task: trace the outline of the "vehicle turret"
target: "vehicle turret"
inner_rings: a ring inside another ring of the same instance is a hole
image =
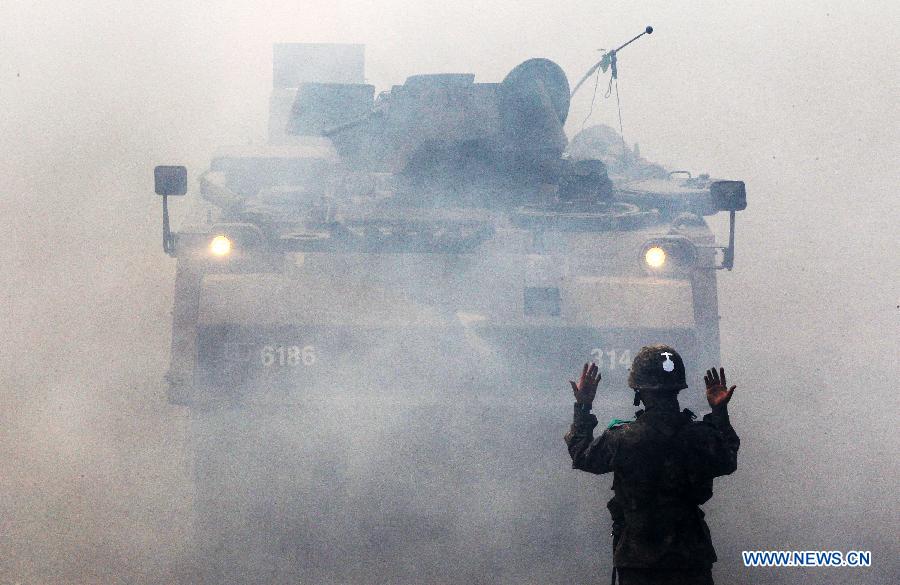
[[[297,135],[323,135],[330,138],[341,157],[353,167],[375,172],[403,173],[412,176],[443,175],[446,179],[461,180],[460,174],[500,173],[539,183],[557,183],[561,158],[567,142],[563,128],[569,108],[569,88],[565,74],[558,65],[548,59],[531,59],[514,68],[501,83],[476,83],[474,74],[437,74],[415,75],[374,99],[372,86],[363,84],[300,84],[288,124],[288,132]]]

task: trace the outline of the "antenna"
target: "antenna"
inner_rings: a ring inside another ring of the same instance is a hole
[[[606,69],[611,69],[612,79],[617,79],[617,53],[636,40],[646,34],[652,34],[654,30],[652,26],[647,26],[643,32],[637,35],[617,48],[605,53],[598,62],[591,67],[578,82],[574,87],[570,93],[570,98],[573,97],[578,90],[590,76],[594,74],[601,67],[605,73]]]
[[[572,90],[570,94],[570,101],[576,92],[590,76],[601,67],[604,73],[607,69],[611,69],[611,76],[609,86],[606,96],[607,98],[615,82],[616,96],[618,117],[623,148],[626,153],[628,152],[628,147],[624,137],[624,129],[622,120],[621,107],[618,89],[617,53],[633,42],[646,34],[652,34],[654,28],[648,25],[644,31],[616,48],[604,54],[601,59],[593,66],[588,71],[579,81]],[[582,128],[590,116],[590,112],[582,124]],[[592,98],[591,111],[593,111],[593,100]],[[596,85],[595,87],[595,97],[596,95]]]

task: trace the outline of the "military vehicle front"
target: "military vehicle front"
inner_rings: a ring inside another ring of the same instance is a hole
[[[284,579],[339,574],[344,582],[387,582],[421,582],[423,575],[461,565],[472,569],[448,581],[469,582],[492,562],[509,575],[561,562],[541,544],[550,530],[564,543],[578,507],[560,483],[546,479],[563,471],[559,404],[567,402],[565,380],[586,360],[599,362],[609,403],[628,404],[625,380],[632,357],[643,344],[666,343],[678,347],[697,379],[699,368],[718,362],[719,342],[716,270],[731,267],[734,245],[719,246],[703,217],[745,206],[743,183],[673,175],[649,163],[602,128],[589,128],[569,144],[563,130],[570,101],[565,73],[551,61],[535,58],[516,67],[501,83],[475,83],[473,74],[419,75],[375,97],[374,88],[361,82],[361,47],[289,46],[276,49],[276,82],[292,69],[278,55],[305,55],[303,67],[329,53],[359,75],[351,79],[291,78],[297,89],[275,87],[269,145],[221,149],[198,180],[202,203],[198,221],[166,236],[167,250],[178,259],[169,398],[193,409],[200,483],[198,505],[221,542],[254,541],[260,550],[217,552],[221,567],[254,566],[280,557]],[[325,554],[336,542],[353,543],[361,564],[340,565],[295,555],[297,547]],[[158,192],[182,193],[183,170],[161,170]],[[257,509],[258,523],[221,535],[221,525],[246,514]],[[478,544],[485,521],[500,538],[486,547]],[[576,569],[542,576],[541,583],[567,582]],[[508,547],[530,562],[498,561]],[[387,560],[424,557],[417,566]],[[310,521],[309,505],[327,518]],[[288,512],[278,501],[297,503]]]

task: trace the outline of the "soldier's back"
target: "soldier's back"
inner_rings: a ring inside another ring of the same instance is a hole
[[[706,457],[705,443],[715,440],[713,429],[703,422],[693,422],[690,412],[652,411],[641,414],[636,421],[616,427],[617,443],[613,462],[615,499],[623,513],[623,527],[615,551],[616,567],[653,568],[708,568],[717,559],[700,505],[712,496],[712,482],[715,470]]]

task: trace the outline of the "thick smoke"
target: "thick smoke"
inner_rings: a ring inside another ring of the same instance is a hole
[[[338,489],[360,514],[336,511],[334,524],[320,528],[357,546],[395,546],[400,576],[406,564],[433,554],[415,537],[440,534],[470,583],[571,581],[557,572],[554,559],[577,555],[586,573],[604,580],[610,560],[604,508],[609,478],[572,477],[561,440],[571,408],[565,379],[555,388],[504,387],[518,365],[495,360],[489,345],[479,365],[383,343],[360,354],[335,384],[321,413],[303,413],[302,425],[274,411],[263,428],[244,428],[229,418],[199,422],[165,400],[174,263],[159,250],[159,202],[152,193],[152,166],[179,162],[200,173],[215,146],[264,140],[273,41],[365,42],[369,80],[382,90],[418,72],[474,72],[481,81],[497,80],[526,57],[554,58],[574,79],[606,49],[653,24],[657,32],[621,55],[619,84],[625,137],[652,161],[747,181],[751,205],[739,216],[736,269],[719,279],[723,362],[739,387],[731,410],[743,443],[737,473],[717,481],[715,498],[706,508],[720,559],[714,571],[721,583],[894,583],[898,576],[897,357],[896,198],[898,146],[894,103],[898,88],[893,3],[727,6],[684,9],[658,1],[639,10],[631,3],[456,3],[308,5],[272,2],[134,3],[92,1],[79,4],[5,2],[3,36],[0,40],[0,159],[3,281],[0,465],[3,538],[0,542],[0,583],[197,583],[195,568],[206,552],[193,538],[198,468],[189,449],[205,425],[222,425],[247,440],[280,433],[297,446],[263,460],[245,459],[239,490],[261,494],[227,522],[242,523],[246,559],[264,565],[261,528],[280,516],[279,508]],[[548,474],[547,489],[537,494],[490,484],[490,474],[467,455],[473,445],[509,452],[521,445],[559,444],[559,461],[507,460],[505,464]],[[874,552],[871,569],[744,569],[739,551],[749,549],[860,549]],[[427,456],[398,441],[416,420],[445,428],[446,445],[431,476],[403,464]],[[289,485],[256,485],[253,470],[273,468],[295,456],[311,458],[310,472]],[[340,561],[363,583],[374,569],[345,560],[357,550],[316,550],[324,581]],[[559,550],[558,524],[540,515],[576,515],[568,530],[584,531],[580,550]],[[600,83],[590,123],[618,124],[615,106]],[[427,363],[438,380],[466,372],[471,385],[413,387]],[[383,471],[392,466],[423,481],[423,494],[403,492]],[[609,389],[610,399],[597,404],[612,417],[629,414],[627,395]],[[568,132],[575,133],[590,109],[590,87],[574,102]],[[360,369],[377,370],[387,393],[352,383]],[[474,515],[466,490],[497,494],[490,509]],[[394,519],[377,539],[358,532],[380,514]],[[544,551],[520,560],[520,574],[499,572],[521,550]],[[433,525],[405,525],[403,515],[432,517]],[[316,519],[286,527],[300,539]],[[220,445],[239,460],[241,442]],[[192,202],[178,201],[175,225]],[[454,424],[485,413],[471,428]],[[387,477],[380,486],[358,478]]]

